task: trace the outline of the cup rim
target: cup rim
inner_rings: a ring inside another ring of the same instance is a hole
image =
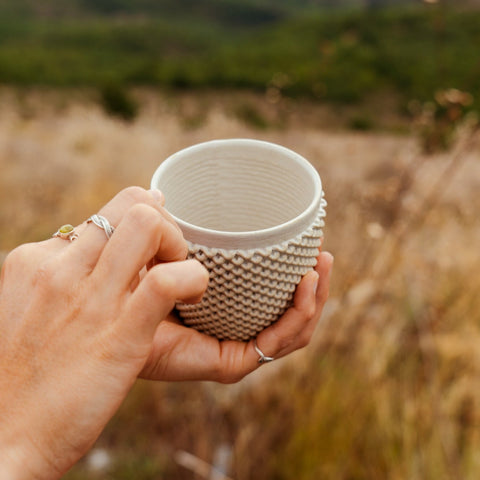
[[[193,145],[180,150],[166,158],[158,167],[152,176],[151,189],[158,189],[159,180],[164,171],[181,156],[221,145],[256,146],[273,149],[286,155],[304,169],[308,170],[313,180],[314,186],[314,194],[310,203],[306,209],[295,217],[287,221],[265,229],[245,231],[228,231],[205,228],[185,221],[170,212],[168,213],[180,227],[186,239],[191,243],[222,249],[256,249],[279,244],[297,237],[300,233],[308,229],[315,221],[322,209],[322,201],[323,193],[320,175],[310,162],[301,155],[286,147],[267,141],[243,138],[211,140]]]

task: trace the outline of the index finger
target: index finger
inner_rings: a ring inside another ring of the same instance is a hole
[[[166,223],[170,224],[169,230],[176,231],[181,235],[181,231],[168,213],[163,207],[164,199],[160,192],[148,191],[140,187],[128,187],[120,192],[102,208],[98,212],[101,216],[105,217],[112,226],[117,229],[128,211],[134,206],[140,204],[147,205],[158,211]],[[86,224],[85,223],[77,228],[80,237],[74,242],[70,244],[65,243],[64,247],[68,246],[69,264],[73,265],[77,265],[81,272],[74,272],[77,274],[88,274],[92,272],[98,262],[99,258],[107,243],[107,239],[104,231],[100,228],[92,223]],[[182,255],[187,253],[186,244],[183,248]],[[141,230],[134,235],[142,235]],[[111,238],[116,237],[116,231]],[[153,252],[152,256],[157,253]]]
[[[103,250],[92,274],[99,276],[122,289],[130,289],[132,283],[146,264],[154,257],[160,262],[169,262],[185,260],[187,251],[187,245],[180,231],[174,227],[155,209],[145,204],[139,204],[129,209]]]

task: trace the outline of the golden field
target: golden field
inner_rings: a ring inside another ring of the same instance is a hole
[[[344,128],[350,111],[244,93],[176,93],[136,91],[140,114],[131,124],[106,115],[91,92],[1,89],[0,96],[0,259],[18,243],[47,239],[62,223],[81,223],[121,188],[137,184],[148,188],[150,176],[163,158],[184,147],[214,138],[251,137],[279,143],[304,155],[320,171],[328,203],[324,247],[336,256],[330,300],[311,345],[305,350],[262,368],[238,384],[229,386],[206,383],[158,384],[139,382],[89,455],[67,475],[67,479],[186,479],[287,480],[480,479],[480,274],[480,224],[478,220],[480,179],[480,138],[473,126],[462,125],[451,150],[429,155],[422,153],[418,137],[406,127],[358,133]],[[387,124],[396,123],[376,106]],[[224,474],[212,472],[210,466],[223,466]],[[251,112],[263,120],[254,127]]]

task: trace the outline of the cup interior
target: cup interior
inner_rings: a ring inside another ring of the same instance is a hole
[[[176,153],[162,163],[152,179],[152,187],[160,189],[165,194],[167,210],[179,221],[201,229],[219,232],[252,232],[273,228],[287,223],[313,209],[318,209],[321,195],[321,183],[317,172],[304,158],[292,151],[280,146],[266,142],[243,139],[219,140],[196,145]]]

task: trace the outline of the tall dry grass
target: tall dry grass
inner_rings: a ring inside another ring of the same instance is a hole
[[[239,480],[286,480],[475,479],[480,477],[480,346],[479,254],[480,225],[478,221],[480,173],[478,134],[472,127],[460,131],[454,149],[434,156],[423,155],[416,136],[379,133],[358,133],[322,128],[320,119],[333,114],[320,108],[269,104],[260,98],[207,94],[200,97],[139,92],[141,115],[131,125],[105,116],[89,92],[74,93],[36,92],[27,94],[6,89],[0,93],[0,250],[5,252],[20,242],[46,239],[61,223],[82,221],[122,187],[132,184],[148,185],[150,176],[163,157],[185,146],[212,138],[253,137],[280,143],[306,156],[320,171],[329,203],[325,245],[336,257],[330,300],[310,348],[260,369],[237,385],[223,386],[207,383],[158,384],[139,382],[92,452],[67,475],[67,479],[216,479],[209,466],[224,464],[225,476]],[[257,131],[235,114],[241,102],[256,106],[273,127]],[[103,454],[103,467],[96,459]]]

